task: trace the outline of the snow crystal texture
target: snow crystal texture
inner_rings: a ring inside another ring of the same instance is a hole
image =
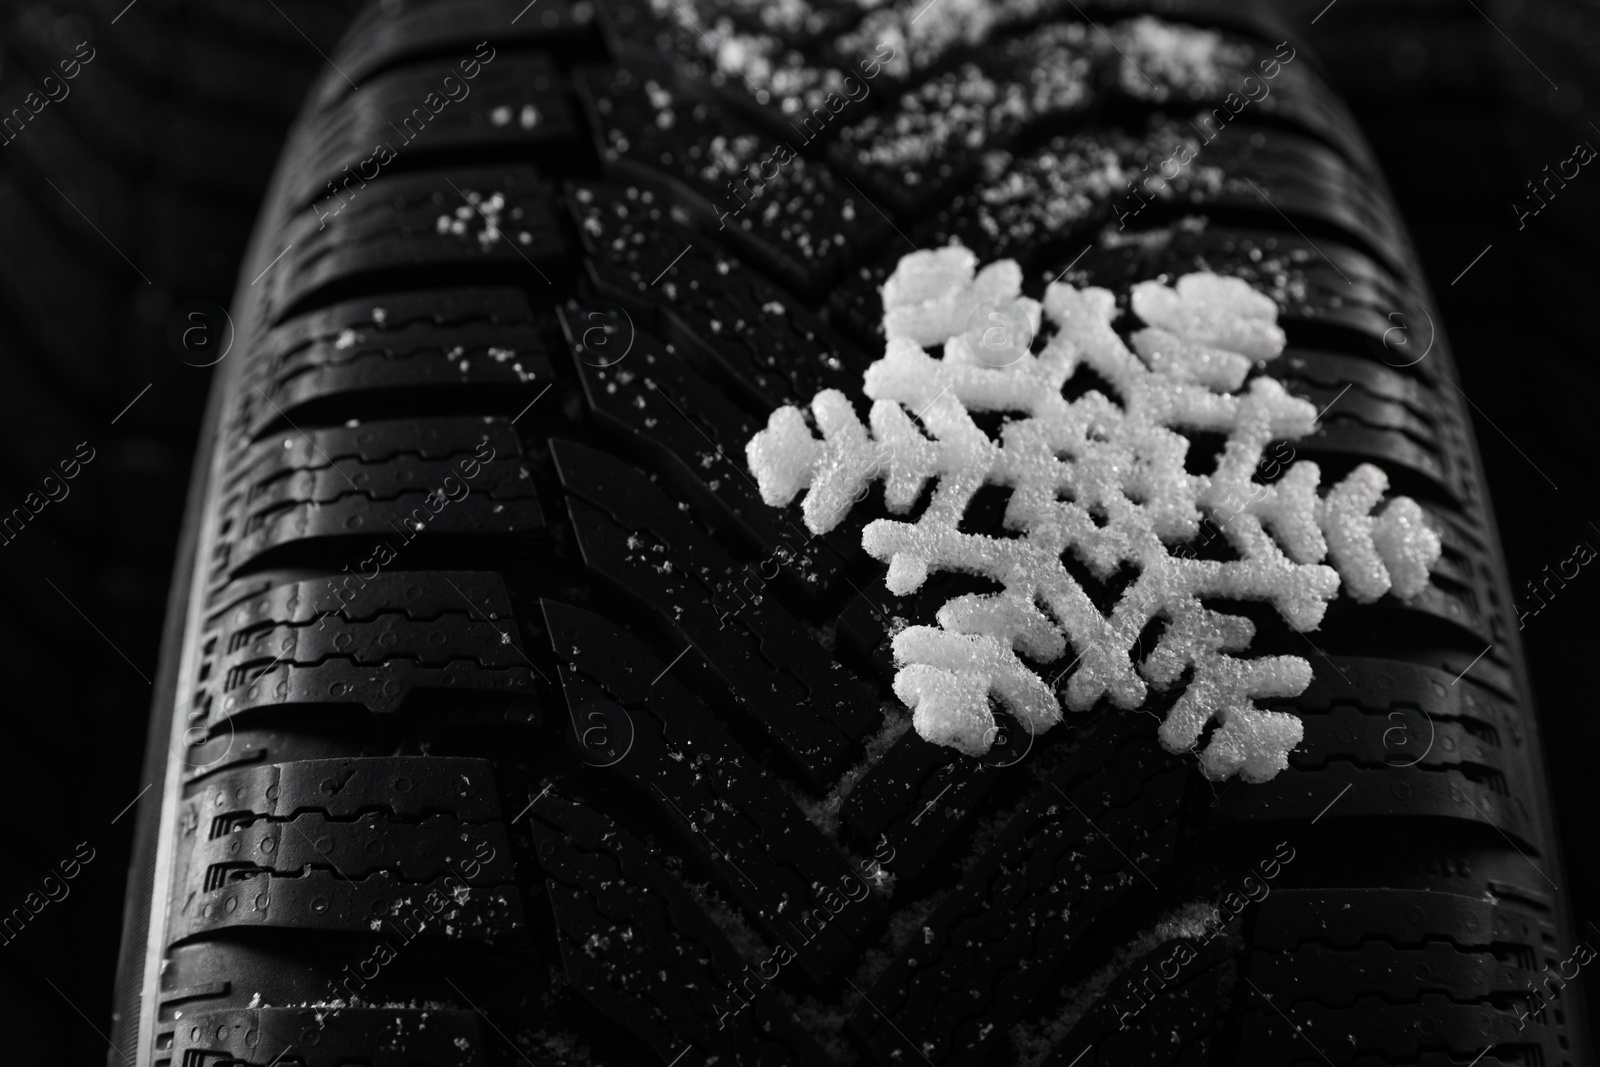
[[[864,549],[888,565],[886,584],[897,595],[911,594],[937,569],[990,578],[1000,592],[958,595],[939,608],[936,626],[909,626],[894,636],[895,692],[911,709],[920,736],[975,756],[988,750],[997,734],[993,700],[1037,734],[1061,720],[1062,707],[1086,711],[1103,696],[1128,709],[1190,677],[1159,730],[1170,751],[1196,750],[1209,722],[1218,724],[1197,757],[1207,777],[1265,781],[1282,769],[1304,733],[1298,717],[1257,707],[1256,701],[1298,695],[1311,681],[1311,665],[1300,656],[1245,657],[1255,624],[1203,606],[1202,598],[1268,601],[1296,631],[1314,630],[1341,586],[1356,601],[1417,595],[1441,547],[1417,503],[1401,496],[1383,502],[1388,479],[1367,463],[1321,494],[1317,464],[1297,460],[1270,486],[1251,480],[1266,444],[1310,434],[1318,412],[1255,370],[1281,353],[1285,340],[1273,301],[1240,279],[1204,273],[1134,285],[1128,305],[1143,324],[1125,341],[1112,327],[1118,308],[1110,290],[1053,282],[1041,303],[1021,295],[1021,269],[1010,259],[979,268],[974,253],[955,245],[905,256],[882,288],[886,352],[865,373],[864,393],[873,402],[865,426],[850,399],[835,389],[817,393],[807,414],[787,405],[746,446],[765,503],[783,507],[804,490],[803,518],[814,534],[831,530],[880,479],[889,511],[905,516],[935,483],[917,520],[878,519],[864,529]],[[985,334],[968,326],[982,304],[1027,316],[1016,333],[1045,340],[1006,362],[972,348]],[[1010,489],[1002,536],[963,532],[961,523],[974,494],[986,484]],[[1063,563],[1068,552],[1099,581],[1127,582],[1109,614],[1096,604]],[[1225,532],[1231,560],[1199,559],[1172,549],[1196,538],[1205,518]],[[1187,473],[1188,431],[1226,436],[1210,474]],[[1062,389],[1080,367],[1090,368],[1116,395],[1091,390],[1069,400]],[[973,413],[1004,413],[997,438],[975,424]],[[1141,633],[1160,619],[1161,635],[1139,663]]]

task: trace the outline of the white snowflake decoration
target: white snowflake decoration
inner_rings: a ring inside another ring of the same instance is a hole
[[[1384,472],[1365,463],[1319,498],[1317,464],[1297,461],[1271,486],[1251,481],[1265,445],[1311,432],[1317,411],[1271,378],[1248,373],[1279,355],[1285,342],[1273,301],[1241,280],[1205,273],[1133,286],[1130,306],[1147,325],[1131,335],[1132,352],[1110,325],[1117,311],[1111,291],[1053,283],[1041,303],[1021,296],[1021,270],[1009,259],[978,270],[973,252],[954,246],[905,256],[882,289],[887,352],[865,372],[870,431],[839,390],[820,391],[810,405],[820,441],[795,406],[778,409],[746,448],[765,502],[784,506],[804,489],[804,520],[815,534],[831,530],[880,478],[891,513],[907,514],[930,478],[938,483],[916,522],[879,519],[864,528],[865,551],[888,563],[887,586],[896,595],[914,592],[934,569],[964,571],[994,580],[1002,592],[957,596],[940,607],[936,626],[910,626],[894,637],[895,693],[910,707],[920,736],[975,756],[988,750],[996,735],[992,698],[1037,734],[1062,718],[1055,690],[1021,656],[1045,666],[1075,652],[1063,698],[1071,709],[1087,710],[1104,694],[1123,709],[1140,707],[1150,684],[1166,690],[1192,666],[1194,675],[1159,729],[1160,741],[1173,752],[1195,749],[1210,719],[1220,724],[1198,758],[1208,777],[1265,781],[1281,770],[1304,733],[1298,717],[1257,708],[1254,699],[1299,695],[1312,678],[1308,661],[1296,656],[1239,657],[1255,634],[1251,621],[1204,608],[1201,597],[1268,601],[1296,631],[1314,630],[1341,584],[1358,602],[1423,590],[1441,545],[1414,501],[1400,496],[1372,515],[1388,486]],[[973,310],[995,299],[1015,303],[1037,333],[1042,314],[1056,329],[1037,356],[1024,352],[1005,367],[975,353],[964,332]],[[1010,488],[1004,538],[963,532],[959,525],[975,493],[986,483]],[[1068,550],[1101,581],[1127,566],[1137,573],[1107,617],[1062,564]],[[1203,515],[1223,529],[1237,560],[1186,559],[1170,550],[1196,537]],[[1211,475],[1186,473],[1187,430],[1227,435]],[[1062,387],[1083,364],[1112,386],[1121,403],[1095,390],[1068,401]],[[1158,616],[1166,629],[1142,664],[1133,660],[1140,633]],[[1007,413],[997,441],[975,424],[970,412]]]

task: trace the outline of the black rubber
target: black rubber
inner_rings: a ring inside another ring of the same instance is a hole
[[[134,896],[122,988],[144,994],[139,1064],[881,1063],[990,1064],[1587,1064],[1582,1030],[1530,992],[1571,966],[1572,932],[1548,891],[1560,870],[1510,601],[1469,428],[1412,250],[1361,138],[1304,53],[1199,156],[1204,165],[1117,229],[1128,192],[1088,179],[1095,161],[1158,163],[1192,111],[1222,106],[1228,84],[1136,83],[1072,3],[1004,6],[986,31],[877,53],[886,18],[908,26],[923,2],[869,12],[749,4],[387,3],[358,20],[297,125],[267,201],[235,309],[239,348],[216,383],[188,606],[154,718],[170,773],[140,811],[153,884]],[[1313,642],[1262,619],[1258,647],[1312,658],[1312,688],[1278,705],[1304,718],[1306,739],[1270,784],[1211,783],[1155,741],[1156,716],[1099,708],[1037,738],[1025,755],[972,760],[917,738],[889,689],[892,620],[930,621],[952,578],[897,600],[858,544],[879,496],[825,538],[758,500],[742,448],[774,407],[832,385],[853,393],[878,346],[878,287],[902,254],[954,238],[988,261],[1015,256],[1035,297],[1052,277],[1112,287],[1200,268],[1245,277],[1277,298],[1291,345],[1269,371],[1328,413],[1297,449],[1334,477],[1369,459],[1423,505],[1446,545],[1429,591],[1409,604],[1334,602]],[[782,96],[713,69],[730,30],[773,33],[792,77],[879,56],[871,94],[831,120],[743,211],[727,183],[796,133]],[[950,110],[939,79],[971,64],[1030,104],[968,121],[923,165],[873,162],[896,120]],[[1294,47],[1271,22],[1232,5],[1158,6],[1176,29],[1220,26],[1243,72]],[[1047,74],[1080,56],[1094,88],[1082,99],[1050,98]],[[1085,9],[1111,30],[1142,8]]]

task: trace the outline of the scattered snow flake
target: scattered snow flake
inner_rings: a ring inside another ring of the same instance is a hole
[[[644,88],[652,106],[659,110],[670,108],[673,102],[673,97],[671,92],[663,87],[656,81],[652,79],[644,82]]]
[[[919,735],[974,756],[986,752],[996,736],[995,699],[1036,734],[1061,720],[1061,703],[1082,712],[1104,697],[1127,709],[1189,678],[1159,731],[1170,751],[1196,750],[1210,722],[1218,725],[1198,757],[1208,777],[1265,781],[1282,769],[1304,733],[1298,718],[1255,703],[1300,694],[1311,681],[1311,666],[1299,656],[1245,657],[1255,624],[1205,607],[1202,599],[1265,601],[1295,630],[1314,630],[1342,584],[1357,602],[1421,593],[1442,548],[1415,501],[1396,496],[1375,513],[1389,485],[1382,471],[1365,463],[1319,496],[1320,469],[1302,459],[1267,486],[1252,480],[1266,445],[1312,433],[1317,412],[1256,369],[1280,355],[1285,342],[1274,301],[1242,280],[1205,273],[1134,285],[1128,303],[1143,324],[1127,341],[1112,327],[1119,311],[1112,292],[1055,281],[1039,302],[1021,295],[1021,269],[1008,259],[980,268],[973,252],[956,245],[906,255],[882,288],[886,352],[865,373],[863,393],[873,402],[865,425],[839,390],[820,391],[805,412],[781,407],[747,444],[747,458],[766,504],[784,507],[803,491],[803,520],[815,534],[832,530],[880,479],[890,513],[907,516],[932,481],[933,494],[916,520],[876,519],[863,532],[863,548],[887,565],[886,586],[898,596],[913,593],[938,569],[990,578],[1001,591],[958,595],[940,607],[934,625],[901,625],[892,635],[896,693],[910,708]],[[968,319],[981,305],[1010,300],[1038,327],[1052,327],[1041,350],[999,367],[979,358],[966,338]],[[973,496],[986,483],[1010,489],[1002,537],[961,529]],[[1063,565],[1068,551],[1100,581],[1132,574],[1114,605],[1097,604]],[[1226,436],[1208,475],[1187,472],[1188,432]],[[1199,536],[1202,519],[1223,530],[1229,560],[1172,551]],[[1084,366],[1110,387],[1067,400],[1062,387]],[[993,437],[973,420],[975,412],[1009,416]],[[1164,627],[1147,656],[1140,637],[1155,619]],[[1059,693],[1044,673],[1067,679]]]
[[[443,214],[436,219],[435,229],[438,233],[459,236],[467,234],[474,217],[482,221],[482,228],[475,233],[482,250],[487,252],[492,246],[502,239],[503,233],[501,227],[502,215],[507,207],[507,198],[503,192],[496,191],[486,196],[474,190],[468,189],[462,193],[468,204],[456,206],[453,217]]]
[[[1254,53],[1250,47],[1213,30],[1195,28],[1145,15],[1116,25],[1108,33],[1123,61],[1118,67],[1119,88],[1130,95],[1159,102],[1181,95],[1193,100],[1218,97],[1253,73],[1249,65]]]

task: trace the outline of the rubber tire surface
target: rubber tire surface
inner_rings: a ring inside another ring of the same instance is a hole
[[[913,27],[922,3],[878,10],[473,2],[384,4],[356,22],[298,122],[266,203],[234,312],[240,347],[215,386],[182,637],[167,650],[154,718],[165,793],[142,808],[142,852],[155,877],[130,905],[149,947],[124,954],[124,989],[144,989],[141,1064],[829,1063],[1050,1064],[1574,1064],[1588,1062],[1579,1030],[1529,996],[1568,956],[1572,936],[1548,889],[1559,873],[1534,721],[1475,448],[1416,260],[1364,143],[1304,52],[1199,155],[1204,164],[1118,229],[1127,191],[1071,177],[1084,159],[1137,171],[1166,157],[1177,119],[1223,102],[1236,82],[1109,56],[1075,4],[1003,5],[955,33]],[[1427,594],[1359,609],[1340,599],[1309,639],[1260,619],[1257,648],[1308,655],[1316,680],[1288,709],[1307,727],[1289,769],[1267,784],[1212,783],[1156,742],[1156,716],[1098,709],[985,763],[924,743],[895,709],[886,643],[896,619],[928,622],[951,579],[896,600],[858,544],[876,498],[825,538],[760,503],[742,463],[743,445],[776,405],[855,385],[879,344],[877,287],[905,252],[950,242],[1023,264],[1030,296],[1055,277],[1112,288],[1201,268],[1245,277],[1277,299],[1291,347],[1268,371],[1325,411],[1317,435],[1293,443],[1332,479],[1370,459],[1423,505],[1446,547]],[[1161,11],[1179,32],[1214,26],[1241,74],[1292,45],[1267,16],[1199,3]],[[873,91],[801,135],[785,98],[876,53]],[[746,213],[727,183],[783,140],[804,142]],[[1019,109],[953,108],[972,66]],[[951,119],[945,141],[889,141],[936,112]],[[1142,9],[1121,3],[1086,15],[1118,34]],[[776,64],[729,74],[728,41]],[[1229,917],[1219,937],[1194,938],[1200,915],[1220,906]],[[885,34],[910,26],[894,59],[873,51]],[[1075,95],[1049,79],[1066,69],[1089,87]]]

